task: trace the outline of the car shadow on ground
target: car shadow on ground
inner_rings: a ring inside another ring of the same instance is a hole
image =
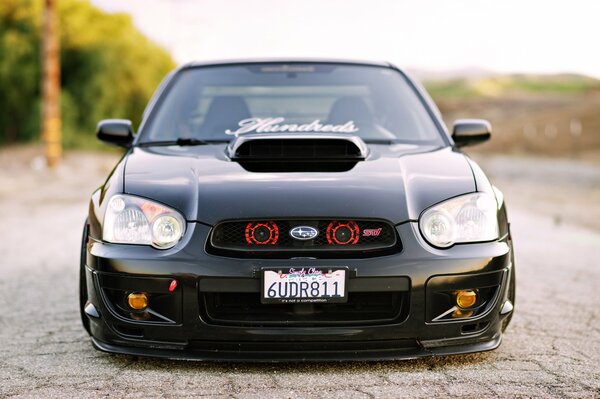
[[[334,362],[223,362],[201,361],[170,360],[146,357],[123,355],[117,355],[102,353],[114,367],[144,370],[170,370],[176,372],[196,371],[200,372],[207,371],[215,373],[230,373],[234,371],[240,373],[312,373],[327,372],[342,373],[350,371],[355,372],[372,372],[380,370],[400,372],[405,371],[415,372],[424,371],[443,371],[457,366],[464,367],[493,363],[497,356],[495,351],[463,355],[438,356],[416,359],[384,361],[362,361],[350,362],[344,361]]]

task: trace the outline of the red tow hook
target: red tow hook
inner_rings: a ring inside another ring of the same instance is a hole
[[[177,280],[173,279],[175,280],[172,280],[169,286],[169,292],[175,292],[173,291],[177,288],[178,282],[177,284]]]

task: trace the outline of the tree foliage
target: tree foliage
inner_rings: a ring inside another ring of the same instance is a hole
[[[168,53],[141,34],[134,26],[130,17],[124,14],[106,14],[85,0],[58,0],[60,25],[61,65],[61,105],[65,145],[81,145],[93,140],[92,135],[97,121],[104,118],[124,118],[139,123],[145,105],[160,81],[175,64]],[[31,140],[39,137],[40,116],[41,36],[42,2],[38,0],[1,0],[0,5],[0,144]]]

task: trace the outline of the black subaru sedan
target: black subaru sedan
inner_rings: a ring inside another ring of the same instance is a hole
[[[486,120],[457,120],[449,134],[436,107],[421,86],[392,64],[327,60],[262,60],[187,64],[168,75],[150,101],[137,135],[128,120],[110,119],[98,123],[97,138],[125,148],[125,153],[103,185],[92,194],[82,239],[80,273],[80,305],[83,324],[97,349],[114,353],[182,359],[233,361],[375,360],[479,352],[497,348],[512,316],[515,297],[515,270],[511,237],[503,195],[460,148],[487,140],[492,130]]]

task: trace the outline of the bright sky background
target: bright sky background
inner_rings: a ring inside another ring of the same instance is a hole
[[[527,72],[538,73],[579,72],[600,78],[600,1],[594,0],[386,0],[100,0],[91,0],[94,4],[109,12],[126,12],[132,15],[136,25],[150,37],[170,51],[179,63],[196,60],[260,57],[326,57],[389,60],[401,67],[434,71],[472,69],[486,69],[499,72]]]

